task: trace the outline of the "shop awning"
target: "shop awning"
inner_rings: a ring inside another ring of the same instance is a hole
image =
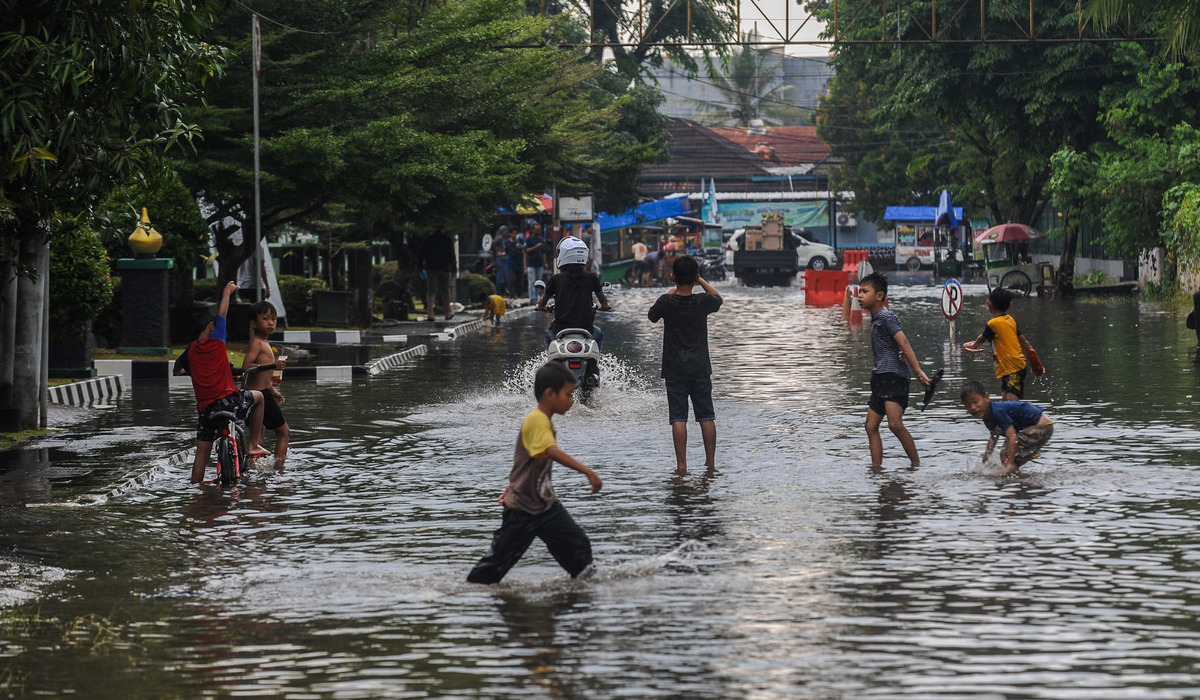
[[[924,222],[933,223],[937,218],[937,208],[932,206],[888,206],[885,211],[883,219],[887,221],[900,222]],[[953,207],[955,219],[959,221],[963,219],[963,207]]]

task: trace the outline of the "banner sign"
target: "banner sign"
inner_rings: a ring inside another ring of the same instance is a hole
[[[817,228],[829,226],[828,201],[761,202],[738,202],[722,201],[719,206],[721,222],[724,229],[728,230],[761,225],[763,214],[772,213],[782,214],[785,224],[795,228]]]
[[[589,195],[584,197],[558,197],[555,204],[557,211],[557,219],[563,222],[592,222],[595,218],[593,210],[593,197]]]

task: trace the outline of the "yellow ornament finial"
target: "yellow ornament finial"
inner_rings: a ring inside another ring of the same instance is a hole
[[[150,224],[147,208],[143,206],[140,221],[128,239],[131,247],[138,256],[153,257],[161,248],[163,244],[162,236]]]

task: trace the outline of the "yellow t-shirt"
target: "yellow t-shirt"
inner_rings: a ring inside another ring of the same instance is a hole
[[[550,417],[539,409],[534,409],[525,418],[515,447],[513,468],[509,477],[509,487],[505,500],[506,506],[536,515],[546,511],[558,500],[552,486],[551,477],[553,461],[547,454],[548,449],[556,445],[556,436]]]
[[[490,295],[485,302],[485,309],[490,312],[498,316],[504,316],[506,313],[506,302],[504,298],[499,295]]]
[[[995,376],[999,378],[1017,372],[1026,366],[1026,359],[1022,351],[1018,337],[1019,331],[1015,320],[1011,315],[1006,314],[992,318],[988,322],[983,338],[990,341],[993,346],[993,355],[995,363]]]

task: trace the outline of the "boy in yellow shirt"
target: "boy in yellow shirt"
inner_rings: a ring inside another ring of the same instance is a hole
[[[541,539],[557,562],[574,578],[584,572],[592,562],[591,541],[557,498],[551,482],[551,470],[555,461],[586,475],[593,493],[600,491],[603,482],[593,471],[557,447],[555,430],[551,421],[553,415],[565,413],[573,405],[574,374],[560,363],[550,362],[536,372],[534,389],[539,405],[526,416],[516,443],[513,468],[509,476],[509,483],[499,501],[503,507],[502,524],[494,533],[491,547],[466,577],[469,583],[498,583],[523,555],[534,538]]]
[[[485,323],[490,320],[494,326],[499,326],[501,319],[506,313],[506,302],[504,298],[497,294],[493,294],[484,298],[483,303],[484,312],[482,318]]]
[[[1008,314],[1012,299],[1011,291],[1002,287],[995,287],[989,294],[987,305],[993,316],[987,323],[984,330],[975,340],[964,343],[964,349],[973,352],[982,352],[981,343],[989,340],[993,346],[993,355],[995,363],[995,375],[1000,381],[1000,392],[1003,401],[1019,401],[1023,399],[1023,391],[1028,368],[1026,353],[1032,353],[1033,349],[1021,333],[1014,318]]]

